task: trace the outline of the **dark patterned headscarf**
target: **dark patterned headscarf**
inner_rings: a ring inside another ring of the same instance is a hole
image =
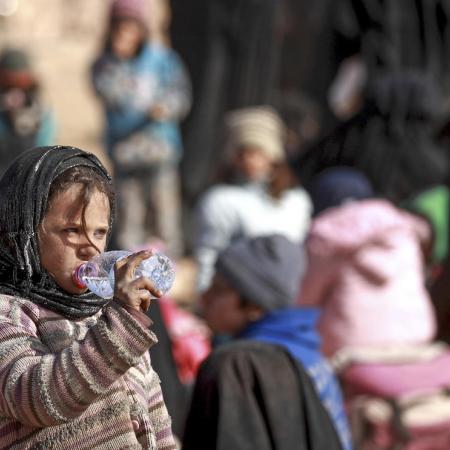
[[[60,174],[76,166],[85,166],[91,168],[111,184],[111,179],[107,171],[94,155],[73,147],[57,146],[33,148],[23,153],[14,161],[0,181],[0,293],[12,295],[25,298],[67,317],[75,319],[91,316],[103,307],[107,301],[89,292],[79,295],[70,294],[61,289],[41,265],[38,244],[38,229],[46,210],[51,184]],[[113,219],[113,209],[110,218],[110,229]]]

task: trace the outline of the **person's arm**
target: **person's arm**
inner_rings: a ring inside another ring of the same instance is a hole
[[[52,352],[44,343],[38,333],[36,312],[12,303],[0,303],[0,411],[4,417],[13,418],[27,425],[41,427],[52,426],[68,422],[81,415],[89,406],[108,391],[113,383],[141,361],[142,357],[157,340],[155,336],[148,328],[143,312],[147,310],[152,294],[158,298],[161,294],[146,277],[134,278],[134,271],[141,261],[151,256],[152,252],[142,251],[122,259],[116,263],[114,299],[104,309],[96,324],[89,329],[83,340],[75,340],[60,352]]]
[[[156,120],[171,121],[180,122],[188,113],[192,103],[191,83],[187,72],[182,62],[176,53],[168,49],[165,63],[161,67],[161,90],[158,96],[155,104],[150,113],[151,117]]]
[[[204,195],[197,207],[195,216],[196,224],[196,236],[194,244],[194,252],[198,268],[197,286],[199,291],[203,291],[208,287],[214,272],[214,266],[219,252],[225,248],[230,242],[232,237],[236,231],[237,221],[234,215],[232,204],[228,200],[225,192],[214,189]]]
[[[327,299],[327,294],[332,286],[340,265],[344,261],[330,254],[328,258],[322,258],[308,251],[307,266],[305,274],[302,280],[299,295],[298,304],[304,306],[323,306]]]
[[[130,92],[130,88],[124,86],[124,75],[119,65],[110,61],[104,56],[102,56],[92,65],[90,73],[91,84],[95,93],[102,103],[109,108],[120,108],[129,100]]]
[[[16,419],[26,425],[37,427],[55,426],[70,421],[79,416],[97,399],[108,391],[111,385],[116,381],[131,367],[139,363],[142,356],[156,340],[155,335],[133,317],[115,301],[111,301],[96,324],[89,329],[84,339],[80,341],[75,341],[61,351],[54,353],[43,343],[38,333],[35,323],[38,318],[24,308],[18,312],[16,305],[11,304],[11,308],[2,308],[0,315],[0,387],[0,410],[2,416]]]

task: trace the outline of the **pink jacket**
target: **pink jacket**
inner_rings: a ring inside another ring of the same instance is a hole
[[[323,350],[328,357],[341,348],[351,347],[424,343],[433,338],[436,326],[431,301],[425,287],[423,260],[420,244],[429,238],[430,231],[426,222],[420,218],[398,209],[385,200],[368,200],[352,203],[325,211],[314,220],[306,245],[309,259],[309,266],[302,285],[299,304],[320,306],[324,309],[318,326],[323,339]]]

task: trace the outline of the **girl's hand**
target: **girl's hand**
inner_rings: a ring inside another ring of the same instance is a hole
[[[156,289],[152,282],[148,278],[144,277],[134,278],[134,272],[138,265],[144,260],[152,256],[153,252],[150,250],[146,250],[131,255],[116,262],[115,267],[115,280],[114,299],[123,303],[139,311],[147,311],[152,297],[159,297],[163,294]]]

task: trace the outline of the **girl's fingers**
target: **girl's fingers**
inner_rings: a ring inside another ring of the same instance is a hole
[[[143,294],[142,292],[140,299],[141,301],[140,305],[140,309],[143,311],[147,311],[150,305],[151,301],[151,296],[150,292],[146,290],[142,290]]]
[[[140,277],[130,282],[130,287],[133,289],[145,290],[149,292],[154,297],[160,297],[163,293],[157,289],[152,282],[148,278],[144,277]]]
[[[143,260],[147,259],[153,255],[153,251],[151,250],[144,250],[137,253],[130,255],[130,256],[127,262],[127,271],[126,269],[127,274],[131,277],[134,275],[134,271]]]
[[[134,272],[137,267],[143,260],[147,259],[153,255],[153,250],[144,250],[139,252],[132,254],[116,262],[115,267],[116,275],[120,270],[120,272],[124,271],[123,276],[129,279],[133,279]]]

